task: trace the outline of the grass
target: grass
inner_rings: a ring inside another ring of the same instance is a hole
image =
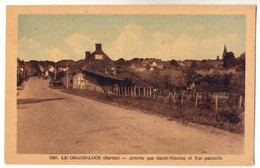
[[[215,110],[215,103],[203,103],[199,104],[195,110],[195,102],[186,102],[182,104],[178,103],[170,103],[165,100],[158,100],[146,97],[133,97],[110,95],[106,95],[103,93],[88,90],[70,89],[60,89],[64,92],[71,94],[89,98],[98,101],[105,103],[116,105],[124,108],[131,109],[136,109],[140,110],[144,112],[158,115],[168,117],[169,120],[175,120],[184,123],[196,123],[211,126],[222,129],[232,132],[242,134],[244,133],[244,117],[242,117],[242,111],[238,111],[236,106],[228,105],[227,103],[219,105],[219,109],[217,113]]]

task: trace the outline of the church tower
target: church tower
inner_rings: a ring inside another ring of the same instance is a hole
[[[224,51],[223,49],[222,59],[224,59],[224,58],[227,53],[226,45],[224,45]]]

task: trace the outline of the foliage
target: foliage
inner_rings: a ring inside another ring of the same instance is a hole
[[[232,75],[232,77],[230,81],[230,92],[232,93],[236,93],[236,94],[244,96],[245,94],[245,73],[243,72],[241,73],[237,73],[236,75]]]
[[[232,74],[225,74],[224,76],[222,75],[217,75],[211,76],[207,75],[204,77],[200,77],[202,78],[198,79],[197,86],[198,84],[197,89],[199,91],[216,92],[229,92],[231,87],[231,84]]]
[[[245,53],[242,53],[238,59],[237,58],[237,62],[238,66],[237,64],[237,70],[240,71],[245,71]]]
[[[173,60],[170,61],[170,65],[177,67],[179,67],[179,65],[176,60],[171,59]]]
[[[174,87],[171,81],[171,79],[170,75],[166,75],[162,77],[162,88],[165,90],[173,91]]]
[[[237,62],[233,52],[229,52],[224,56],[223,61],[223,67],[227,69],[232,67],[236,66]]]
[[[197,76],[195,69],[196,71],[197,63],[194,61],[193,61],[190,67],[188,69],[187,68],[185,73],[186,85],[188,86],[193,83],[196,78],[196,74]]]
[[[154,87],[159,88],[160,87],[162,83],[161,84],[162,79],[160,71],[158,68],[155,68],[153,71],[153,72],[150,77],[150,80],[153,86]]]

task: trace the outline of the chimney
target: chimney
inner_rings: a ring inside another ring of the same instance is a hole
[[[90,57],[91,52],[90,51],[86,51],[85,54],[85,58],[86,60],[89,56]]]
[[[102,44],[101,43],[97,43],[95,44],[96,48],[96,51],[101,50],[102,50]]]

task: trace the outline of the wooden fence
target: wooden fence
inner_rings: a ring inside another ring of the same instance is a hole
[[[242,95],[230,94],[226,92],[212,92],[214,93],[206,92],[198,92],[182,91],[180,92],[156,93],[154,93],[152,99],[154,99],[161,100],[165,102],[181,104],[190,103],[194,102],[194,108],[197,109],[199,104],[214,104],[215,110],[217,113],[219,109],[219,108],[227,104],[235,106],[240,110],[244,110],[245,100],[243,96]]]

